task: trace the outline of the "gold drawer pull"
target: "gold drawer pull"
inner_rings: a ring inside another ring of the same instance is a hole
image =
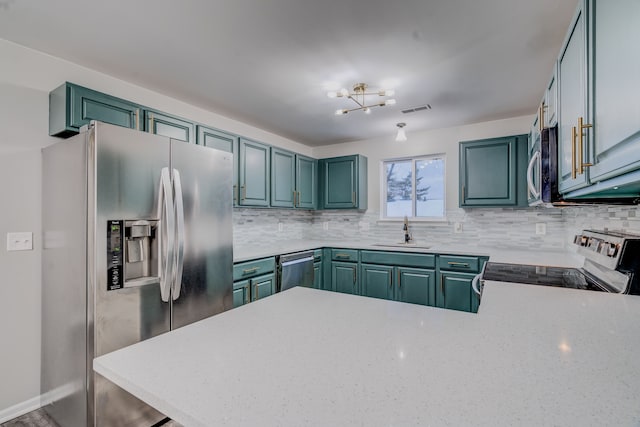
[[[243,274],[248,274],[253,273],[259,270],[261,268],[257,266],[249,269],[245,269],[243,270]]]
[[[456,267],[469,267],[469,263],[453,262],[448,262],[448,265]]]
[[[342,253],[338,253],[334,256],[337,258],[350,258],[350,255],[348,254]]]

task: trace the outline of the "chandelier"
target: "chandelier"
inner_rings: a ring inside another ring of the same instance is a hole
[[[334,113],[337,115],[344,115],[353,111],[363,110],[367,114],[371,113],[371,108],[379,106],[394,105],[397,101],[394,99],[387,99],[380,102],[374,102],[366,103],[366,97],[369,96],[385,97],[394,95],[394,90],[382,90],[371,92],[367,92],[368,85],[364,83],[358,83],[353,86],[353,93],[344,88],[339,91],[328,92],[327,96],[331,98],[340,97],[344,97],[353,101],[358,106],[350,109],[339,109]]]

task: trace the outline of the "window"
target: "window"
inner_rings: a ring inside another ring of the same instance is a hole
[[[445,215],[445,155],[435,155],[416,158],[411,158],[388,160],[382,162],[382,192],[381,196],[382,206],[382,219],[388,219],[402,218],[405,216],[416,219],[443,219]]]

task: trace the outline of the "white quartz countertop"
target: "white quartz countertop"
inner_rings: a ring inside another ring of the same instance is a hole
[[[539,286],[486,282],[479,314],[475,314],[297,287],[95,359],[94,370],[185,426],[554,426],[640,426],[640,297]]]
[[[495,262],[577,268],[582,266],[584,258],[576,253],[568,251],[548,251],[511,249],[487,247],[481,247],[439,244],[421,244],[402,246],[383,246],[379,244],[363,243],[351,243],[342,241],[322,240],[292,240],[284,242],[276,242],[267,247],[261,246],[248,246],[234,247],[234,262],[240,262],[265,257],[325,247],[407,252],[485,256],[490,256],[490,261]]]

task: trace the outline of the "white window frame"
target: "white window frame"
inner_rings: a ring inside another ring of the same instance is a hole
[[[403,218],[397,217],[388,217],[386,212],[387,206],[386,200],[387,196],[386,164],[390,162],[411,161],[412,179],[412,216],[408,218],[412,221],[431,222],[446,222],[446,187],[447,183],[446,176],[446,153],[439,153],[437,154],[432,154],[416,156],[382,159],[380,162],[380,221],[387,221],[392,222],[403,221]],[[443,215],[436,217],[416,217],[416,161],[430,160],[431,159],[442,159],[443,163],[443,180],[444,184],[443,199]]]

